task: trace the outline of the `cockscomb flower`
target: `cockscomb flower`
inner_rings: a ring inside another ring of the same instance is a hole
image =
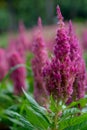
[[[76,61],[74,62],[79,61],[79,57],[80,58],[82,54],[81,55],[82,51],[81,53],[81,48],[78,40],[75,34],[71,20],[69,22],[69,36],[70,50],[70,55],[71,61]]]
[[[26,31],[23,21],[21,21],[23,20],[19,21],[19,31],[20,33],[24,33]]]
[[[26,56],[25,52],[26,53],[25,49],[19,37],[16,39],[16,50],[24,61],[25,61],[26,57],[24,56]]]
[[[10,53],[8,57],[9,69],[13,69],[11,68],[16,67],[12,72],[10,76],[14,84],[14,92],[15,94],[19,94],[22,93],[22,88],[25,89],[26,89],[26,83],[25,85],[26,75],[26,70],[24,66],[23,65],[23,61],[18,52],[14,51],[11,53]]]
[[[8,63],[7,62],[5,49],[0,48],[0,80],[1,82],[7,73],[8,69]]]
[[[49,94],[52,94],[54,98],[58,99],[56,100],[61,100],[61,98],[64,102],[65,101],[70,97],[71,97],[71,96],[73,92],[73,88],[72,84],[74,80],[73,75],[74,71],[73,73],[73,68],[72,63],[70,57],[70,47],[69,40],[68,31],[64,24],[63,19],[59,6],[57,6],[58,22],[58,27],[56,39],[54,45],[54,55],[50,62],[46,62],[48,63],[44,66],[43,71],[43,76],[46,83],[47,91],[48,89]]]
[[[72,96],[73,100],[77,100],[84,97],[85,93],[86,79],[86,72],[85,63],[83,59],[82,54],[81,48],[78,40],[73,30],[72,24],[70,20],[69,25],[69,33],[70,41],[69,39],[70,45],[70,56],[72,63],[74,67],[74,72],[75,76],[73,77],[75,77],[73,85],[73,92]]]
[[[68,55],[69,57],[70,51],[70,46],[68,42],[69,37],[68,37],[67,33],[68,34],[67,30],[63,21],[63,19],[59,6],[57,6],[58,20],[58,27],[56,39],[54,50],[54,55],[59,58],[61,58],[59,59],[63,62]]]
[[[8,49],[7,47],[7,52],[10,53],[14,51],[17,51],[23,60],[25,61],[25,50],[22,44],[19,39],[19,38],[10,37],[9,42]]]
[[[29,44],[29,39],[28,39],[25,27],[22,21],[20,21],[19,24],[19,34],[18,38],[20,42],[25,50],[26,51],[27,50],[30,43]]]
[[[36,32],[35,34],[33,44],[32,51],[33,49],[34,57],[32,61],[32,68],[33,70],[35,83],[34,88],[34,96],[37,101],[41,104],[43,104],[44,101],[47,95],[47,93],[44,82],[43,83],[42,73],[42,69],[48,57],[47,54],[47,52],[45,47],[45,43],[42,35],[41,28],[41,20],[39,17],[38,23],[39,21],[38,26],[37,34]]]
[[[16,41],[14,37],[12,36],[10,37],[9,38],[8,43],[7,52],[10,52],[11,50],[11,52],[15,50],[16,50]]]

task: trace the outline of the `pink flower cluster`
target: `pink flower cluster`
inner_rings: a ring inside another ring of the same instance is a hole
[[[32,50],[34,54],[34,57],[32,61],[32,68],[33,70],[35,83],[34,84],[34,96],[37,101],[41,104],[44,102],[45,98],[47,95],[47,93],[45,85],[43,81],[42,72],[42,68],[45,64],[47,59],[48,58],[46,49],[42,34],[41,27],[41,20],[39,17],[38,22],[38,28],[35,34],[33,44]]]
[[[8,58],[9,70],[13,68],[13,69],[10,76],[14,84],[14,92],[15,94],[19,94],[22,93],[22,88],[25,89],[26,89],[26,83],[25,85],[26,75],[26,70],[24,66],[23,65],[23,61],[18,52],[14,51],[13,52],[9,54]]]
[[[5,49],[0,48],[0,80],[1,82],[6,75],[8,71],[8,62],[7,62]]]
[[[68,101],[77,100],[84,97],[85,93],[86,75],[85,64],[82,55],[82,51],[80,45],[73,29],[72,23],[70,20],[69,25],[68,29],[63,21],[63,17],[60,10],[59,6],[57,7],[58,21],[58,25],[56,37],[54,42],[54,37],[52,42],[53,43],[49,45],[50,51],[52,55],[49,59],[48,54],[46,47],[45,41],[43,37],[43,33],[41,20],[39,17],[38,22],[38,26],[33,30],[35,31],[33,36],[32,47],[31,51],[33,52],[32,67],[34,78],[34,96],[37,102],[41,104],[45,103],[46,102],[48,98],[47,96],[52,94],[53,97],[59,101],[61,100],[65,102]],[[0,49],[0,81],[2,81],[6,74],[10,69],[14,69],[13,70],[10,76],[12,81],[13,81],[14,87],[14,92],[15,94],[19,94],[22,92],[22,88],[26,90],[26,70],[24,66],[23,65],[25,64],[26,60],[26,51],[28,52],[30,41],[29,43],[27,35],[25,29],[25,28],[22,22],[20,22],[19,27],[19,34],[17,38],[16,39],[12,38],[10,39],[9,44],[9,45],[7,49],[8,50]]]
[[[53,95],[53,97],[59,101],[61,100],[66,101],[70,98],[72,97],[73,99],[77,100],[80,98],[84,97],[85,91],[85,65],[82,56],[80,48],[80,46],[77,39],[72,30],[72,26],[70,22],[69,27],[69,31],[66,27],[63,21],[63,18],[59,7],[57,7],[58,21],[58,27],[56,39],[54,45],[54,52],[53,56],[50,61],[47,62],[43,69],[43,73],[44,81],[45,81],[48,92]]]
[[[26,89],[26,70],[24,66],[23,66],[26,60],[25,59],[25,54],[28,47],[28,43],[29,43],[27,39],[26,34],[23,23],[21,22],[19,25],[19,37],[18,35],[17,39],[13,38],[14,37],[10,38],[9,43],[9,44],[8,48],[4,49],[0,48],[0,81],[2,81],[6,74],[12,69],[14,69],[11,73],[10,77],[14,84],[14,93],[16,94],[20,94],[22,92],[22,88]]]
[[[69,41],[71,46],[70,53],[70,57],[74,67],[75,71],[75,77],[73,85],[73,93],[72,95],[73,99],[79,99],[84,97],[85,93],[86,79],[86,70],[84,61],[82,57],[82,53],[80,45],[76,36],[73,30],[72,24],[70,21],[69,26],[69,31],[70,41]]]
[[[8,52],[15,51],[17,51],[24,60],[25,61],[26,56],[25,58],[26,52],[26,50],[27,52],[29,48],[28,48],[30,43],[27,36],[26,30],[23,23],[22,24],[22,20],[19,24],[19,31],[18,29],[19,33],[19,34],[17,38],[11,37],[9,41],[8,50]]]

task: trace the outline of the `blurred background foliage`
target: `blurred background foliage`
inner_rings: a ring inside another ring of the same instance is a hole
[[[18,25],[18,21],[22,20],[27,27],[31,27],[36,24],[38,16],[41,16],[42,19],[44,24],[52,24],[56,22],[56,12],[55,8],[57,4],[59,4],[61,8],[62,12],[65,17],[65,19],[69,19],[82,20],[86,20],[87,16],[87,0],[0,0],[0,32],[2,32],[10,29],[14,30],[17,29]]]

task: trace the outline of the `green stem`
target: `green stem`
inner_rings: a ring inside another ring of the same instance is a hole
[[[59,113],[58,111],[55,115],[54,120],[54,126],[53,130],[58,130],[57,125]]]

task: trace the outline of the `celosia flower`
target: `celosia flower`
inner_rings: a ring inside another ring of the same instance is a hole
[[[6,58],[6,53],[4,49],[0,48],[0,81],[2,81],[6,74],[8,70],[8,66]]]
[[[39,17],[39,23],[38,27],[39,25],[37,32],[34,37],[33,46],[32,51],[33,49],[34,57],[32,61],[32,68],[33,70],[35,83],[34,88],[34,96],[37,101],[41,104],[43,103],[47,94],[47,93],[44,82],[43,83],[42,73],[42,69],[47,59],[47,52],[45,46],[45,45],[42,34],[41,29],[41,21]]]
[[[29,42],[26,31],[25,27],[22,21],[20,21],[19,26],[19,36],[18,37],[19,41],[22,45],[26,52],[26,50],[27,50],[30,43]]]
[[[12,37],[9,39],[9,45],[7,51],[8,53],[12,53],[13,51],[17,51],[23,60],[25,61],[25,50],[19,38],[16,39]]]
[[[72,29],[72,25],[70,21],[69,28],[69,33],[67,30],[64,24],[62,15],[59,7],[57,7],[58,19],[59,19],[58,26],[57,35],[54,48],[54,55],[50,62],[49,63],[48,61],[43,70],[44,81],[45,80],[48,92],[53,95],[53,97],[60,101],[62,99],[63,101],[67,101],[67,99],[77,100],[83,97],[84,97],[85,91],[85,66],[84,61],[82,57],[82,54],[80,46],[76,36],[75,35]]]
[[[26,83],[25,85],[26,75],[26,70],[24,66],[23,65],[23,61],[19,54],[19,52],[18,54],[15,50],[14,52],[10,53],[8,57],[9,69],[13,68],[14,67],[18,67],[16,68],[14,69],[16,70],[13,70],[11,74],[11,78],[14,84],[14,93],[16,94],[20,94],[22,92],[22,88],[25,89],[26,89]],[[19,67],[16,66],[21,65]]]
[[[26,57],[24,56],[26,56],[25,52],[26,52],[24,47],[19,37],[16,39],[16,50],[24,61],[25,61]]]
[[[19,33],[24,33],[26,31],[23,21],[21,21],[23,20],[19,21]]]
[[[9,38],[8,45],[7,52],[11,52],[15,50],[16,50],[16,41],[14,37],[13,36]]]
[[[56,39],[54,45],[54,55],[50,62],[47,63],[44,68],[43,71],[44,80],[45,80],[48,92],[53,95],[53,97],[57,99],[58,100],[62,100],[60,99],[65,100],[72,96],[73,91],[72,84],[74,79],[73,76],[73,68],[70,57],[70,48],[68,32],[63,21],[63,18],[59,7],[57,7],[58,18],[59,22],[58,23],[58,27]]]
[[[84,97],[85,93],[86,74],[85,63],[83,59],[82,54],[81,48],[77,38],[73,30],[72,24],[70,20],[69,27],[69,33],[70,41],[69,39],[70,45],[70,56],[72,63],[74,67],[75,77],[74,75],[75,79],[73,85],[73,91],[72,98],[75,100],[77,100]]]

